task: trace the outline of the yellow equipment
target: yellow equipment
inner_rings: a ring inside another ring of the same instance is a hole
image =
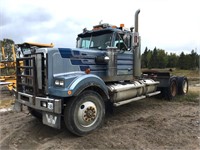
[[[48,44],[40,43],[26,42],[21,44],[16,44],[21,48],[27,48],[27,49],[32,47],[45,48],[53,48],[54,46],[54,44],[52,43]]]
[[[16,57],[15,46],[13,43],[12,48],[12,60],[6,60],[5,50],[3,46],[1,49],[2,53],[2,59],[0,63],[0,70],[1,68],[0,75],[0,86],[6,86],[6,88],[10,91],[12,91],[14,87],[15,89],[16,87]],[[23,50],[25,49],[29,49],[33,47],[44,48],[50,48],[54,47],[53,43],[49,44],[37,43],[30,42],[26,42],[24,43],[15,45],[18,46],[21,50],[23,55]],[[4,71],[4,75],[2,75],[3,69]],[[23,65],[23,62],[21,62],[20,65]],[[20,58],[20,55],[19,56]]]
[[[14,47],[14,43],[12,46],[12,56],[13,60],[6,60],[6,57],[4,47],[1,48],[2,54],[2,59],[0,63],[1,74],[0,79],[0,86],[3,87],[7,87],[8,90],[12,91],[13,87],[16,87],[16,78],[15,74],[16,60],[16,55]]]

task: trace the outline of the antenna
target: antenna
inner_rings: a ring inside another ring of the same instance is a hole
[[[102,19],[99,23],[99,25],[101,25],[103,21]]]

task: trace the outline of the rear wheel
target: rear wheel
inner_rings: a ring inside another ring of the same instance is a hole
[[[184,95],[188,93],[188,81],[186,77],[179,77],[178,80],[178,94],[183,95]]]
[[[170,100],[172,100],[177,94],[177,83],[175,78],[172,78],[170,81],[170,85],[169,86],[166,90],[165,92],[167,93],[165,94],[167,99]]]
[[[82,136],[91,132],[99,127],[100,127],[103,122],[105,114],[105,105],[103,101],[103,100],[99,94],[93,91],[88,90],[83,92],[80,95],[71,99],[67,102],[67,106],[65,108],[64,115],[64,119],[66,126],[70,132],[71,132],[77,135]]]

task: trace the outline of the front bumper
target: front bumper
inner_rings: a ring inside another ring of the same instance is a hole
[[[62,110],[62,104],[61,106],[62,102],[61,99],[54,99],[47,97],[35,97],[32,95],[20,92],[16,92],[16,99],[14,109],[18,111],[22,110],[22,105],[24,105],[32,108],[38,110],[48,112],[59,114],[61,114]],[[42,103],[51,104],[51,108],[49,107],[44,107],[42,104]]]

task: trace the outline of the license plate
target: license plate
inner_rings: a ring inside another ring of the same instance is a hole
[[[41,113],[43,114],[43,118],[42,116],[43,120],[43,124],[50,126],[54,128],[56,128],[60,129],[60,124],[61,120],[60,122],[61,118],[60,120],[61,116],[60,115],[52,113],[46,112]]]

